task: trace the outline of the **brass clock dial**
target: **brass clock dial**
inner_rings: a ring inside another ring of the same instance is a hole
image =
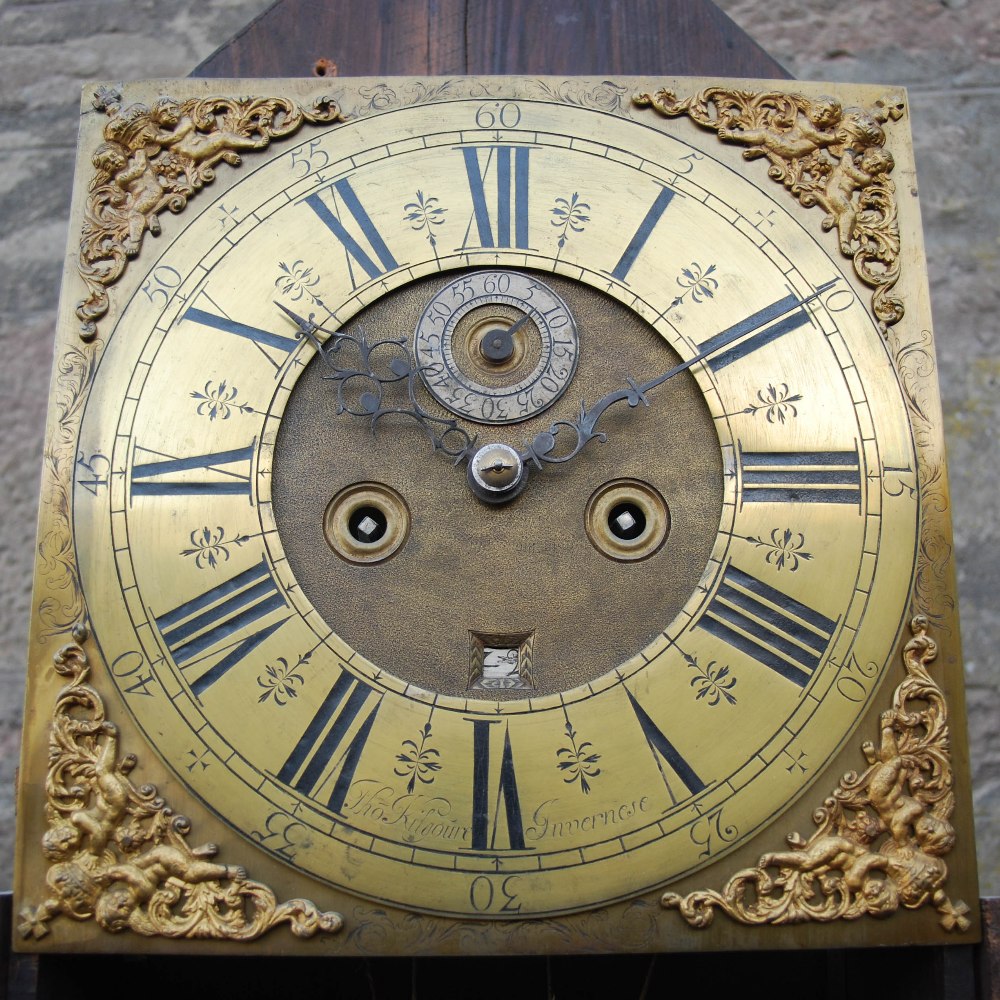
[[[218,197],[177,218],[164,245],[145,245],[127,294],[111,318],[79,427],[79,452],[105,454],[112,473],[101,491],[78,475],[72,495],[75,551],[94,638],[127,711],[178,779],[219,818],[282,863],[353,898],[447,918],[521,921],[593,910],[655,890],[746,846],[841,750],[896,662],[921,548],[919,460],[905,395],[867,295],[836,245],[767,177],[751,179],[737,157],[625,101],[612,110],[526,86],[487,102],[472,85],[450,81],[429,100],[375,102],[339,123],[273,149],[251,170],[232,172]]]

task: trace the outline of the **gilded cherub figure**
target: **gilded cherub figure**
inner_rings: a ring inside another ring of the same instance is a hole
[[[121,243],[126,256],[133,257],[138,253],[144,231],[148,229],[153,236],[159,235],[161,229],[157,214],[170,196],[149,161],[144,149],[135,150],[130,156],[118,143],[110,142],[101,145],[94,154],[93,163],[99,172],[92,186],[110,182],[116,190],[110,196],[110,205],[121,209],[126,219],[127,235]]]
[[[872,148],[864,151],[859,160],[851,149],[845,152],[827,179],[824,190],[814,192],[815,199],[828,213],[822,224],[824,231],[836,228],[842,254],[851,255],[859,210],[854,197],[856,192],[885,177],[893,169],[894,161],[890,152],[880,148]]]
[[[81,849],[96,859],[100,858],[113,839],[128,810],[130,799],[135,793],[131,783],[127,776],[136,764],[135,754],[128,754],[118,761],[118,731],[116,725],[104,720],[99,727],[101,738],[93,761],[94,775],[89,789],[78,785],[70,789],[70,794],[86,800],[88,791],[92,792],[93,799],[89,807],[74,810],[68,814],[68,822],[56,824],[47,831],[43,838],[43,850],[52,861],[66,858],[76,849]]]
[[[151,112],[151,119],[157,127],[152,139],[157,148],[163,150],[157,164],[163,173],[172,177],[185,194],[190,195],[212,178],[211,169],[216,163],[223,161],[233,166],[239,166],[242,160],[237,150],[254,150],[266,147],[270,141],[268,130],[270,118],[264,115],[259,122],[260,128],[245,135],[226,127],[212,116],[210,129],[200,129],[193,118],[179,102],[168,96],[163,96],[154,103]],[[186,181],[180,182],[179,177],[183,173]]]
[[[843,873],[845,883],[852,891],[862,891],[872,870],[885,870],[888,860],[873,850],[871,845],[880,832],[879,822],[863,810],[858,815],[858,821],[842,832],[821,834],[806,842],[797,834],[792,834],[787,838],[792,851],[764,853],[758,864],[763,868],[774,866],[802,871],[821,872],[837,870]]]
[[[54,658],[56,670],[70,681],[61,692],[53,718],[47,790],[49,827],[42,839],[42,850],[50,862],[46,875],[47,897],[37,905],[22,905],[17,929],[26,938],[40,939],[50,932],[49,924],[58,916],[78,921],[93,920],[109,933],[130,930],[141,935],[251,940],[283,922],[299,937],[340,931],[344,920],[335,912],[323,912],[308,900],[294,899],[280,903],[268,886],[249,880],[243,866],[214,863],[215,844],[188,845],[189,820],[173,814],[151,784],[135,787],[129,777],[137,762],[132,753],[119,757],[119,729],[105,718],[100,694],[84,682],[90,669],[82,647],[73,644],[63,647]],[[82,626],[73,633],[78,642],[88,638]]]
[[[837,138],[835,127],[841,122],[842,107],[839,101],[830,97],[821,97],[815,101],[806,103],[802,113],[795,116],[794,123],[788,127],[769,126],[754,128],[735,128],[733,120],[721,121],[717,133],[720,139],[750,146],[743,154],[746,160],[764,156],[780,167],[787,167],[790,160],[800,159],[834,143]]]
[[[143,904],[149,902],[164,882],[173,877],[185,885],[224,879],[246,879],[244,867],[219,864],[204,859],[213,857],[219,849],[213,843],[191,848],[178,836],[173,844],[159,844],[124,862],[110,866],[100,873],[99,882],[106,887],[97,899],[94,911],[96,921],[109,932],[117,932],[130,928],[139,933],[148,933],[149,923],[142,910]]]
[[[907,791],[918,791],[922,784],[918,775],[910,775],[915,762],[900,752],[896,736],[897,714],[895,710],[887,710],[880,715],[880,744],[877,749],[869,740],[862,745],[862,751],[872,768],[866,782],[869,801],[895,842],[903,846],[912,841],[912,825],[925,813],[925,805]]]

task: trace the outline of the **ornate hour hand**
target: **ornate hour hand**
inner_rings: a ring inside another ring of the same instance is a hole
[[[588,442],[596,438],[603,443],[607,436],[595,427],[605,411],[623,400],[632,408],[641,404],[649,406],[648,393],[677,375],[710,358],[723,354],[726,348],[743,341],[732,349],[734,359],[742,352],[755,349],[804,324],[810,317],[804,306],[834,286],[834,280],[820,286],[810,295],[802,298],[789,294],[704,342],[699,353],[651,380],[639,383],[628,377],[627,386],[607,393],[588,409],[583,402],[577,420],[556,420],[547,430],[536,435],[519,454],[521,458],[541,469],[543,463],[558,464],[567,462],[581,452]],[[553,453],[557,443],[557,437],[563,429],[573,433],[576,439],[568,451],[557,455]]]
[[[422,369],[416,365],[404,339],[386,339],[369,343],[364,333],[356,336],[337,331],[328,331],[314,321],[314,314],[304,319],[276,300],[274,304],[298,326],[300,336],[309,340],[328,369],[323,378],[337,384],[336,413],[368,417],[373,434],[380,420],[390,415],[407,417],[419,425],[430,439],[434,451],[440,451],[459,465],[473,453],[476,440],[453,419],[437,417],[426,411],[417,400],[416,389]],[[405,383],[408,405],[386,405],[386,388],[397,383]],[[359,359],[356,366],[341,364],[339,352],[350,344]],[[324,341],[318,335],[322,333],[328,338]]]

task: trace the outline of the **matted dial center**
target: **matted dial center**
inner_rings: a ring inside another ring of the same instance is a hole
[[[508,426],[480,427],[475,472],[483,482],[480,495],[466,481],[471,465],[458,467],[429,449],[426,436],[412,421],[386,419],[373,436],[367,421],[334,415],[335,399],[323,365],[312,360],[293,387],[275,446],[272,491],[274,518],[292,571],[302,591],[332,630],[380,669],[422,689],[463,698],[513,699],[536,697],[588,684],[638,653],[674,620],[697,587],[715,540],[722,511],[723,471],[718,435],[704,398],[688,372],[662,386],[652,406],[608,411],[600,427],[609,436],[564,465],[529,469],[526,489],[510,502],[492,503],[483,494],[501,494],[518,477],[518,450],[556,419],[575,416],[582,398],[594,400],[631,377],[645,380],[676,364],[676,355],[650,326],[628,308],[590,287],[546,274],[544,279],[571,311],[580,330],[580,361],[566,397],[545,412]],[[402,325],[416,322],[429,303],[461,278],[428,278],[377,300],[344,329],[363,328],[371,340],[394,336]],[[664,544],[625,540],[598,546],[593,536],[611,536],[611,507],[634,502],[649,520],[642,498],[646,483],[670,506],[671,528]],[[530,683],[508,689],[470,685],[470,641],[492,636],[486,647],[531,649]],[[389,515],[388,538],[397,521],[409,521],[391,558],[362,561],[379,544],[355,539],[349,517],[359,511],[354,531],[368,531],[362,506],[377,506]],[[332,545],[322,526],[332,497],[345,496],[341,548]],[[608,500],[587,522],[594,495]],[[615,330],[613,349],[600,348],[607,330]],[[420,400],[430,409],[436,406],[418,385]],[[379,500],[398,495],[393,508]]]

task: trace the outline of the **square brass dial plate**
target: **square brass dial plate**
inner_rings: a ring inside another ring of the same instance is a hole
[[[87,88],[53,375],[34,590],[17,853],[18,948],[57,951],[180,950],[370,955],[776,948],[975,941],[977,897],[948,490],[906,95],[877,87],[699,79],[395,78],[382,80],[159,81]]]

